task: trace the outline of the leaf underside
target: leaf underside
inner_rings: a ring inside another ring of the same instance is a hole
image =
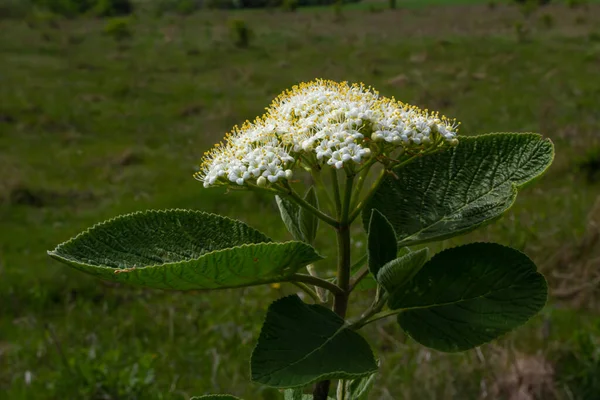
[[[299,223],[300,207],[296,204],[284,197],[277,195],[276,194],[275,198],[280,212],[281,218],[289,232],[291,233],[293,238],[302,242],[303,236]]]
[[[369,344],[357,333],[346,328],[344,320],[328,309],[319,305],[306,305],[295,295],[276,300],[269,308],[258,342],[251,359],[252,380],[268,386],[286,388],[301,387],[317,381],[329,379],[354,379],[369,375],[378,369]]]
[[[186,210],[165,210],[140,212],[121,216],[97,225],[59,246],[54,251],[48,252],[50,256],[77,269],[102,279],[160,289],[188,290],[239,287],[284,280],[304,266],[321,258],[310,245],[298,242],[274,243],[265,235],[241,222],[213,214]]]
[[[535,264],[524,254],[516,250],[493,243],[475,243],[442,251],[425,264],[412,280],[391,294],[388,303],[391,309],[405,309],[398,317],[399,324],[412,338],[424,345],[442,351],[451,352],[468,350],[490,341],[523,324],[543,308],[547,298],[547,286],[543,275],[537,272]]]
[[[515,200],[518,188],[542,174],[552,162],[554,154],[552,142],[533,133],[498,133],[471,137],[461,137],[457,147],[438,153],[424,156],[405,166],[394,170],[394,175],[386,177],[364,209],[362,218],[364,226],[368,227],[371,210],[376,208],[385,216],[395,229],[399,244],[407,246],[448,238],[466,233],[499,217],[511,207]]]

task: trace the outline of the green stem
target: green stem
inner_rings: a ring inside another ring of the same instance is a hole
[[[320,287],[315,287],[316,293],[319,298],[321,303],[326,303],[328,300],[328,294],[327,290]],[[310,264],[306,266],[308,272],[311,276],[319,278],[319,276],[314,265],[315,264]]]
[[[314,276],[295,273],[286,281],[291,282],[301,282],[313,285],[314,286],[323,288],[328,290],[335,295],[339,295],[345,293],[339,286],[328,281]]]
[[[361,193],[365,182],[371,167],[377,160],[373,159],[356,172],[360,174],[359,175],[355,188],[351,204],[351,208],[354,209],[360,198]]]
[[[301,282],[293,281],[291,283],[299,288],[312,298],[314,302],[318,304],[321,303],[320,299],[316,292],[312,290],[309,286]]]
[[[334,219],[328,215],[322,212],[307,202],[294,191],[292,187],[288,184],[286,184],[285,190],[283,190],[279,193],[285,195],[294,201],[294,202],[322,220],[336,229],[339,225],[338,221]]]
[[[331,174],[332,183],[334,194],[334,199],[335,203],[336,213],[338,217],[339,218],[341,214],[341,207],[342,209],[341,200],[339,185],[337,174],[337,170],[334,167],[330,168]]]
[[[363,279],[368,275],[369,271],[368,267],[369,266],[365,265],[351,278],[350,289],[352,292],[355,288],[360,282]]]
[[[377,189],[385,176],[386,176],[387,169],[383,169],[380,174],[372,186],[367,194],[356,206],[353,211],[350,215],[349,222],[353,222],[360,213],[366,204],[374,194]],[[396,169],[406,165],[412,162],[417,158],[424,154],[416,154],[405,160],[396,164],[391,165],[390,167]]]
[[[349,211],[353,192],[354,174],[348,174],[346,177],[344,199],[342,204],[341,223],[348,225],[352,221],[349,221]]]
[[[351,271],[353,271],[360,267],[366,262],[368,258],[368,254],[366,253],[365,253],[351,266]]]
[[[405,311],[404,309],[398,309],[396,310],[390,310],[373,314],[368,317],[370,318],[362,318],[358,321],[350,325],[350,329],[357,330],[368,324],[372,323],[378,320],[386,318],[390,316],[396,315],[401,313]]]
[[[350,222],[354,221],[360,213],[366,204],[374,194],[379,185],[385,176],[387,171],[382,170],[375,182],[371,187],[369,191],[365,197],[359,202],[349,217]]]
[[[311,175],[316,185],[317,189],[322,189],[321,192],[325,193],[325,198],[332,213],[335,213],[335,206],[333,201],[326,186],[323,181],[321,174],[321,170],[319,166],[319,170],[311,169]]]
[[[336,231],[338,252],[337,277],[337,285],[342,292],[334,294],[333,311],[342,318],[345,318],[347,310],[350,291],[351,244],[350,235],[350,224],[348,221],[348,212],[352,195],[352,187],[354,175],[352,174],[347,175],[344,198],[341,209],[341,219]],[[317,383],[313,392],[313,400],[326,400],[329,392],[330,385],[330,381],[326,380]],[[337,174],[336,172],[335,184],[337,187]],[[339,198],[339,186],[336,194]]]

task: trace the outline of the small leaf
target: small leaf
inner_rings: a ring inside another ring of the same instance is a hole
[[[382,287],[388,292],[392,292],[396,290],[413,278],[427,261],[429,254],[429,248],[425,248],[417,251],[408,253],[385,264],[378,273],[377,280]]]
[[[376,374],[372,374],[372,375],[351,381],[349,395],[350,400],[368,400],[368,396],[373,387],[376,378]]]
[[[310,245],[300,242],[274,243],[265,235],[241,222],[213,214],[186,210],[168,210],[139,212],[118,217],[97,225],[59,246],[54,251],[48,252],[50,256],[73,267],[102,279],[161,289],[189,290],[230,288],[284,281],[302,267],[321,258]]]
[[[397,169],[382,182],[366,206],[362,216],[364,227],[368,226],[372,208],[379,210],[393,226],[401,245],[411,245],[449,238],[469,232],[499,217],[511,207],[516,198],[518,189],[543,174],[552,162],[554,155],[553,142],[536,134],[499,133],[472,137],[460,137],[458,146],[442,152],[420,157],[412,163]]]
[[[241,400],[240,398],[230,395],[218,394],[214,394],[212,395],[196,396],[189,399],[192,400]]]
[[[314,242],[318,228],[319,221],[317,217],[303,208],[301,208],[298,215],[298,223],[302,237],[302,241],[312,245]],[[319,205],[316,192],[313,186],[311,186],[306,193],[304,197],[305,201],[319,210]]]
[[[377,276],[378,272],[383,265],[397,257],[397,242],[394,229],[384,216],[378,210],[372,209],[368,232],[368,261],[369,269],[374,276]]]
[[[547,287],[544,277],[536,271],[536,266],[527,256],[516,250],[493,243],[475,243],[442,251],[427,262],[411,281],[390,294],[388,304],[390,308],[404,310],[398,317],[399,324],[410,336],[423,345],[445,352],[464,351],[486,343],[520,326],[542,309],[547,299]]]
[[[282,220],[288,230],[292,235],[292,237],[296,240],[302,241],[303,237],[298,221],[299,216],[300,212],[300,207],[293,202],[283,197],[277,195],[275,196]]]
[[[398,258],[402,257],[412,252],[409,247],[401,247],[400,249],[399,247],[396,257]]]
[[[332,311],[320,305],[306,305],[295,295],[279,299],[270,305],[257,345],[252,354],[251,363],[252,380],[271,387],[288,388],[301,387],[318,381],[330,379],[353,379],[369,375],[378,369],[370,346],[358,333],[349,330],[344,320]]]

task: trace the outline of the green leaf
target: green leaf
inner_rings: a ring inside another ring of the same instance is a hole
[[[300,387],[319,381],[329,379],[353,379],[369,375],[378,369],[369,344],[356,332],[349,330],[343,319],[330,310],[320,305],[308,305],[302,302],[298,296],[289,296],[278,300],[270,305],[258,342],[251,359],[251,368],[252,380],[273,387],[287,388]]]
[[[396,235],[394,229],[385,217],[377,209],[372,209],[369,225],[367,242],[368,254],[368,263],[370,272],[376,277],[381,267],[388,262],[395,258],[398,250]]]
[[[298,223],[298,219],[300,212],[300,207],[295,203],[283,197],[277,195],[275,196],[282,220],[294,239],[301,241],[303,241],[303,236]]]
[[[302,236],[301,240],[309,244],[313,244],[317,233],[319,220],[316,216],[305,209],[301,207],[298,217],[298,223]],[[319,205],[316,192],[313,186],[311,186],[306,193],[304,197],[305,201],[319,210]]]
[[[486,343],[520,326],[542,309],[547,299],[547,287],[544,277],[536,271],[536,266],[526,255],[516,250],[493,243],[475,243],[442,251],[425,264],[411,281],[390,294],[388,304],[390,308],[405,310],[397,316],[399,324],[410,336],[423,345],[446,352],[464,351]]]
[[[378,284],[377,280],[375,278],[372,274],[368,274],[355,286],[354,291],[363,291],[377,288]],[[408,247],[403,247],[398,250],[396,257],[401,257],[411,252]],[[358,272],[362,268],[362,264],[354,266],[351,270],[351,274],[352,276]]]
[[[241,400],[240,398],[230,395],[218,394],[214,394],[212,395],[196,396],[189,399],[192,400]]]
[[[283,197],[276,196],[276,201],[280,211],[281,217],[285,225],[288,230],[296,240],[305,242],[309,244],[313,244],[318,228],[318,218],[313,214],[300,207],[295,203]],[[308,203],[318,209],[319,205],[315,189],[311,186],[305,194],[304,199]]]
[[[458,146],[443,152],[420,157],[412,163],[394,170],[394,176],[386,177],[366,206],[363,215],[363,222],[366,228],[373,208],[379,210],[393,226],[401,245],[411,245],[448,238],[466,233],[499,217],[510,208],[515,201],[518,189],[543,173],[551,164],[554,155],[553,142],[536,134],[524,134],[507,133],[467,137],[461,137]]]
[[[414,252],[410,252],[385,264],[378,273],[377,280],[379,283],[388,293],[398,289],[413,278],[427,261],[429,257],[429,248],[425,248]]]
[[[102,279],[161,289],[189,290],[230,288],[284,281],[304,266],[321,258],[310,245],[300,242],[274,243],[265,235],[241,222],[216,215],[197,211],[181,210],[139,212],[118,217],[98,224],[49,252],[50,256],[73,267]]]
[[[368,396],[375,382],[376,374],[371,375],[363,378],[357,379],[352,381],[350,385],[349,396],[350,400],[368,400]]]

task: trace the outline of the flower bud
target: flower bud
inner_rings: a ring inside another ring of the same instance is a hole
[[[262,187],[266,186],[267,181],[265,177],[261,176],[257,179],[257,186]]]
[[[292,170],[289,170],[289,169],[285,171],[285,175],[286,179],[290,180],[292,178],[293,174]]]

